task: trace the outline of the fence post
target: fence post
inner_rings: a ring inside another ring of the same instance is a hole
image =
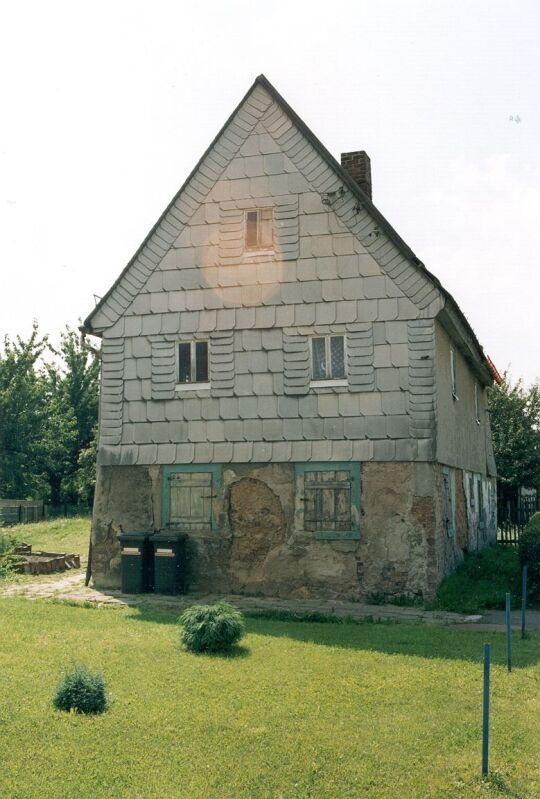
[[[526,622],[526,608],[527,586],[527,565],[524,564],[522,572],[522,591],[521,614],[521,639],[525,638]]]
[[[506,593],[505,605],[506,625],[506,640],[507,662],[507,668],[510,673],[512,669],[511,638],[511,620],[510,597],[510,593]]]
[[[483,706],[482,729],[482,776],[487,776],[488,772],[489,740],[489,702],[490,672],[490,644],[486,643],[484,646],[484,659],[483,682]]]

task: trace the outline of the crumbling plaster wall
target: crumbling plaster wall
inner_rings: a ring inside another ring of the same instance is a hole
[[[293,464],[226,464],[223,468],[222,492],[217,501],[218,530],[190,534],[190,590],[230,591],[286,597],[364,599],[374,594],[408,594],[432,596],[442,573],[436,559],[441,522],[438,508],[436,466],[419,463],[362,463],[361,468],[361,511],[359,540],[315,540],[312,534],[294,529],[295,474]],[[157,466],[99,467],[93,523],[93,575],[98,587],[118,587],[120,582],[120,553],[117,537],[118,530],[153,530],[161,527],[161,470]]]

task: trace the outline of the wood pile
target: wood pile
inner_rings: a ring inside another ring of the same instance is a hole
[[[33,552],[31,545],[21,544],[15,548],[15,552],[25,558],[23,562],[18,565],[17,570],[21,573],[38,575],[80,568],[80,555],[74,554],[43,552],[45,551]]]

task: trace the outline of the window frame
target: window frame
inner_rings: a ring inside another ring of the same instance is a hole
[[[474,402],[475,420],[477,425],[481,424],[480,414],[479,393],[478,384],[475,380],[474,387]]]
[[[451,386],[452,396],[454,400],[460,400],[457,392],[457,366],[456,351],[452,346],[450,349],[450,366]]]
[[[273,206],[263,206],[265,207],[249,208],[244,210],[244,253],[248,255],[274,254],[275,250],[275,246],[274,223],[275,219]],[[248,214],[257,214],[257,220],[256,226],[257,234],[257,241],[259,242],[263,227],[261,223],[262,215],[266,211],[270,212],[270,224],[271,240],[269,244],[258,244],[255,246],[248,246],[247,240],[248,224]]]
[[[161,472],[162,485],[161,490],[161,528],[171,529],[170,524],[170,490],[169,475],[177,473],[212,473],[212,499],[216,498],[216,502],[212,501],[210,524],[207,531],[190,531],[190,535],[210,531],[214,532],[218,530],[218,510],[217,506],[220,498],[222,485],[222,468],[221,464],[175,464],[173,465],[163,465]]]
[[[330,386],[348,386],[348,359],[347,338],[344,333],[331,333],[324,335],[315,335],[309,336],[309,358],[310,380],[310,387],[315,388],[322,388]],[[343,338],[344,376],[335,378],[336,377],[315,378],[313,366],[313,340],[322,338],[325,342],[325,354],[326,370],[328,375],[328,365],[331,370],[331,338]]]
[[[443,521],[447,538],[454,540],[456,539],[456,525],[455,521],[456,499],[455,470],[447,466],[443,466],[442,471],[442,499]],[[449,510],[449,516],[444,515]]]
[[[360,463],[353,461],[347,462],[317,462],[295,463],[295,535],[312,540],[360,540],[361,492],[361,472]],[[304,529],[305,472],[315,472],[334,471],[350,471],[351,475],[351,529],[346,531],[326,530],[320,530],[312,531]]]
[[[175,360],[176,380],[175,391],[181,391],[198,390],[210,388],[210,343],[209,339],[190,339],[188,340],[178,340],[175,345]],[[196,381],[196,350],[197,344],[206,344],[207,350],[207,379]],[[183,382],[179,381],[180,371],[180,363],[179,346],[190,344],[190,380]]]

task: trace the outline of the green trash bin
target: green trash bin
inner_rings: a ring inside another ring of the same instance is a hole
[[[125,532],[119,535],[119,539],[121,546],[121,589],[123,593],[136,594],[152,591],[153,551],[148,539],[151,534],[147,532]]]
[[[186,547],[187,535],[180,532],[162,531],[151,536],[150,543],[153,548],[154,562],[154,589],[156,593],[165,594],[175,594],[184,593],[185,589],[186,563]]]

